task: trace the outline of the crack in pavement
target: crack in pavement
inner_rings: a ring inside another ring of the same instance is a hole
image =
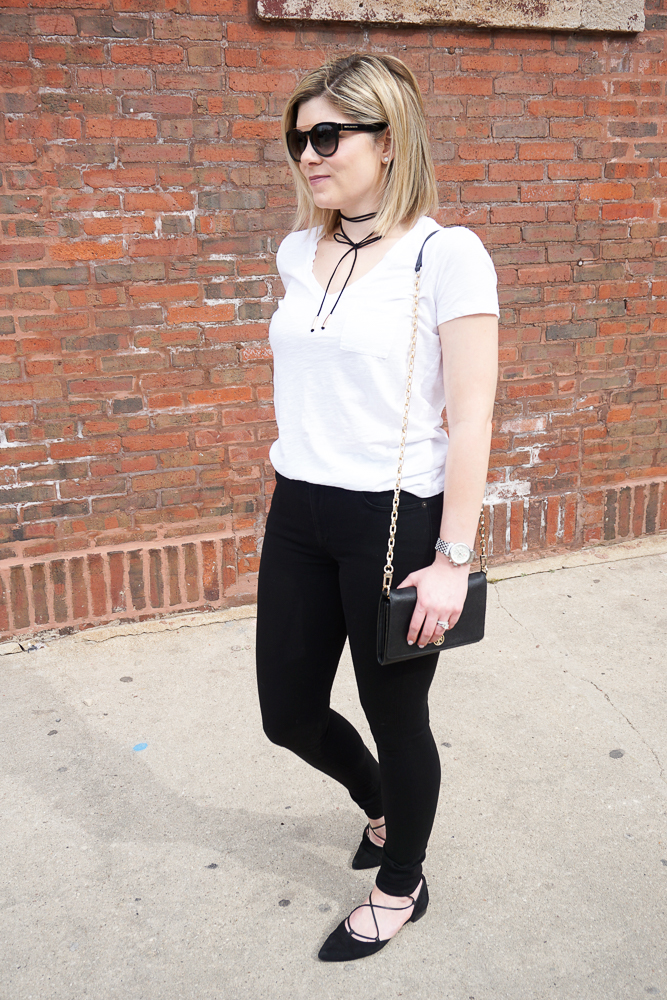
[[[578,680],[591,684],[598,692],[602,694],[610,705],[626,722],[650,752],[655,760],[659,770],[659,779],[667,784],[665,770],[657,753],[646,740],[638,729],[623,711],[614,704],[608,694],[594,681],[574,673],[570,670],[563,671]],[[527,626],[513,615],[502,601],[498,587],[496,586],[496,592],[499,605],[514,622],[526,631],[534,642],[536,638]],[[547,654],[553,658],[553,654],[549,646],[540,644]]]
[[[499,605],[514,622],[526,631],[533,641],[536,641],[536,638],[527,626],[516,618],[503,603],[500,596],[500,592],[496,584],[495,586],[497,597]]]
[[[596,683],[592,680],[567,671],[578,680],[584,682],[591,684],[597,691],[601,693],[614,710],[623,718],[647,748],[653,756],[659,769],[659,777],[663,782],[666,781],[664,768],[656,752],[645,739],[637,728],[624,712],[614,704],[608,694]]]

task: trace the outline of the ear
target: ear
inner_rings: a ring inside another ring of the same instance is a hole
[[[390,127],[387,127],[382,144],[382,162],[388,165],[394,157],[393,141]]]

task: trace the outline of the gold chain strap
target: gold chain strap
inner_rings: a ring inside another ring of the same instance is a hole
[[[417,339],[420,275],[420,269],[415,276],[412,332],[408,365],[408,370],[398,463],[397,478],[394,493],[389,536],[384,572],[382,592],[385,596],[389,597],[393,575],[393,560],[403,466],[409,414]],[[486,520],[484,503],[482,505],[480,519],[480,561],[482,572],[487,573],[486,548]]]
[[[486,539],[486,508],[482,502],[479,527],[480,533],[480,567],[482,572],[487,576],[487,562]]]
[[[412,332],[408,365],[408,371],[398,464],[397,477],[394,493],[387,554],[384,570],[383,592],[388,598],[393,577],[393,559],[402,474],[409,413],[417,338],[420,276],[421,271],[417,271],[415,277]]]

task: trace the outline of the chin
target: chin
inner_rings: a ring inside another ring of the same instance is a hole
[[[332,204],[327,200],[314,199],[314,203],[317,208],[321,210],[335,211],[340,207],[336,204]]]

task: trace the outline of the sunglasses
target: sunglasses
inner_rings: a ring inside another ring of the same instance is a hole
[[[288,151],[292,159],[299,163],[309,141],[316,154],[323,157],[329,157],[335,154],[338,148],[341,131],[360,132],[378,132],[388,128],[388,123],[364,124],[353,124],[329,122],[323,122],[315,125],[309,130],[290,129],[286,134],[286,139]]]

